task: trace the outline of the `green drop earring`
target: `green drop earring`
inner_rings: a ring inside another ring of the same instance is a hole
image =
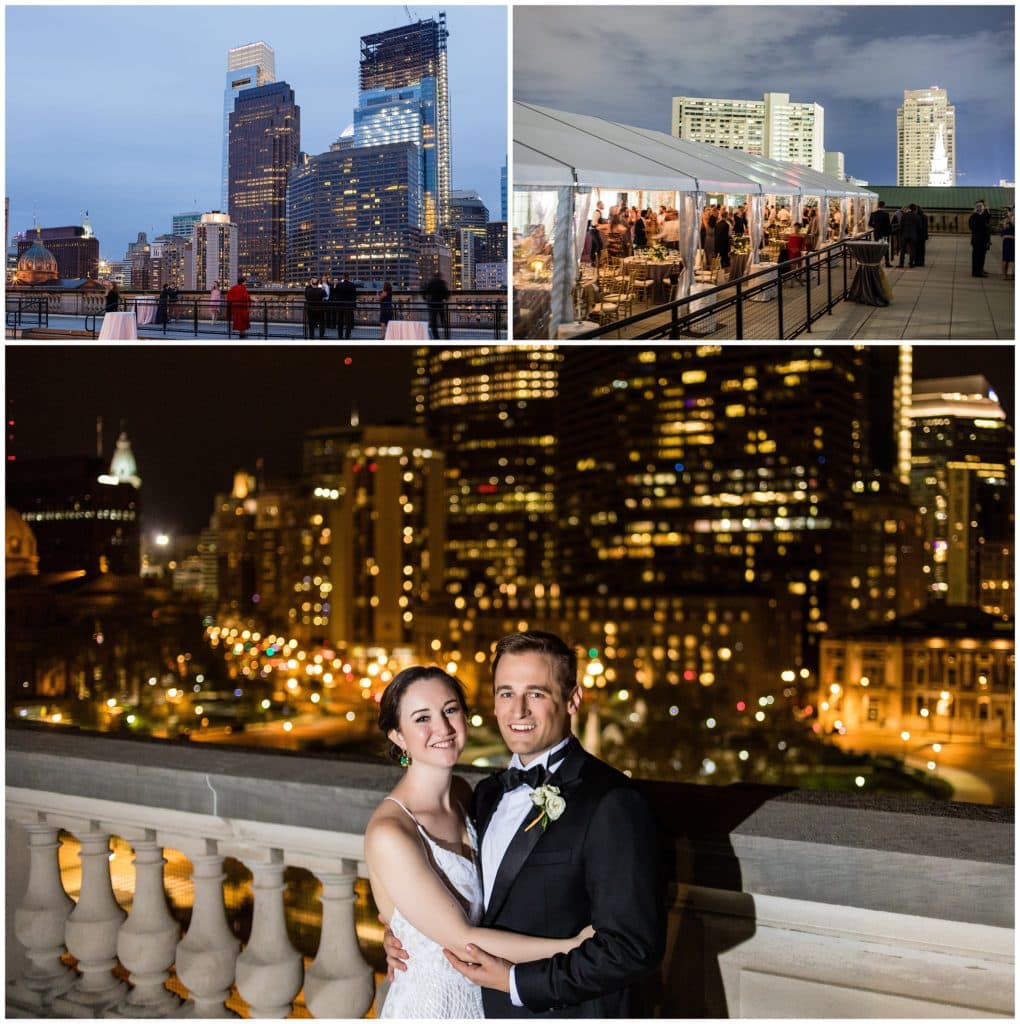
[[[412,762],[410,757],[405,750],[404,752],[403,750],[399,759],[399,763],[401,767],[406,769]]]

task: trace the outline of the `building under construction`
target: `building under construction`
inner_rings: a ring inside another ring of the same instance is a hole
[[[427,233],[433,233],[448,222],[451,173],[451,159],[447,57],[447,33],[445,13],[441,11],[436,18],[361,37],[360,82],[362,100],[381,110],[389,99],[406,101],[406,94],[399,96],[401,90],[420,88],[422,175],[424,211],[423,226]]]

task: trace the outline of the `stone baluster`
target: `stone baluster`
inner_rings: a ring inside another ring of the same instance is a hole
[[[178,997],[165,988],[175,957],[180,930],[167,905],[162,868],[166,862],[152,831],[146,830],[146,838],[134,842],[135,884],[132,909],[118,936],[117,951],[122,964],[129,972],[133,987],[116,1015],[134,1018],[173,1016],[180,1005]]]
[[[126,915],[117,903],[113,891],[110,872],[110,835],[93,823],[89,830],[79,833],[81,868],[81,890],[78,902],[66,921],[65,939],[68,950],[76,957],[81,975],[69,992],[54,1002],[54,1009],[65,1015],[75,1017],[96,1017],[121,1000],[126,993],[126,985],[115,977],[112,972],[117,963],[116,956],[118,934]]]
[[[305,977],[304,997],[307,1007],[318,1018],[361,1018],[366,1014],[374,998],[374,978],[372,969],[363,959],[356,934],[354,908],[356,897],[354,890],[356,871],[318,874],[322,883],[322,925],[320,942],[317,954]]]
[[[193,866],[194,899],[191,920],[186,936],[176,947],[176,974],[189,991],[189,998],[180,1015],[202,1019],[234,1017],[238,1015],[224,1006],[233,983],[240,942],[230,931],[224,905],[222,884],[224,877],[221,858],[214,842],[208,841],[196,851],[185,850]]]
[[[281,850],[271,850],[268,861],[250,865],[253,873],[254,906],[252,930],[248,945],[237,961],[237,990],[249,1005],[253,1018],[283,1018],[291,1011],[291,1003],[302,987],[303,966],[302,957],[291,945],[286,929],[283,874],[285,869]]]
[[[44,1011],[54,998],[67,992],[77,979],[77,974],[60,960],[66,949],[64,944],[66,921],[75,905],[62,887],[59,863],[59,830],[48,823],[31,823],[21,825],[28,834],[29,874],[25,893],[14,915],[14,934],[25,949],[29,963],[23,976],[8,986],[8,1002],[29,1010]]]

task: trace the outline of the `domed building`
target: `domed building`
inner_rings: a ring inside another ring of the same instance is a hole
[[[39,573],[39,559],[36,537],[21,515],[12,506],[6,506],[5,537],[6,541],[6,578],[25,575],[33,575]]]
[[[41,237],[37,239],[30,248],[26,250],[18,260],[15,280],[16,284],[33,286],[56,284],[59,280],[59,273],[57,261],[53,253],[42,244]]]

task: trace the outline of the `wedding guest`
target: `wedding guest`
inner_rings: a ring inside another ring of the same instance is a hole
[[[1009,273],[1009,268],[1014,262],[1014,249],[1015,231],[1014,212],[1012,207],[1004,210],[1003,218],[1000,227],[1000,231],[1002,235],[1002,256],[1003,280],[1011,279],[1014,275]]]
[[[227,291],[227,306],[233,329],[238,332],[239,338],[245,339],[250,326],[250,295],[245,285],[246,275],[240,275],[236,284]]]
[[[108,293],[106,294],[104,312],[118,312],[121,297],[117,287],[116,282],[113,282]]]
[[[210,322],[215,322],[219,315],[220,306],[222,298],[222,291],[219,280],[213,282],[212,288],[210,292]]]
[[[379,295],[380,311],[380,325],[381,331],[380,338],[385,339],[389,322],[394,319],[394,310],[392,286],[388,281],[383,283],[382,289]]]

